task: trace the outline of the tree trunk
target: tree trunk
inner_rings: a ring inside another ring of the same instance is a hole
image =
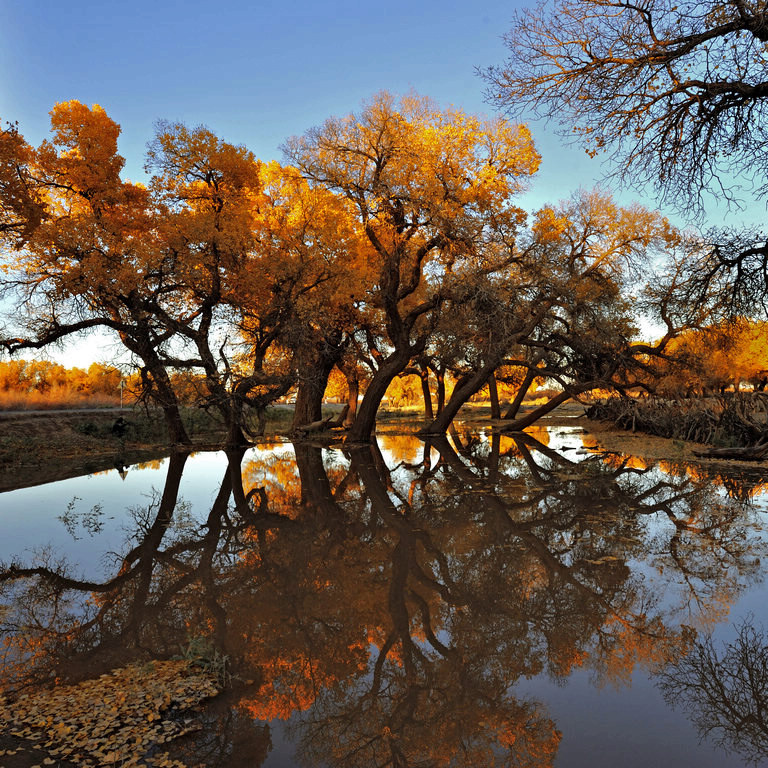
[[[162,405],[164,418],[170,439],[172,443],[184,446],[190,445],[191,441],[182,420],[178,405],[175,403]]]
[[[303,360],[299,373],[299,381],[292,425],[292,430],[296,430],[302,426],[322,419],[322,401],[330,373],[340,356],[342,351],[340,346],[329,344],[324,341]]]
[[[146,355],[143,359],[145,366],[144,371],[151,380],[149,397],[162,409],[166,426],[171,444],[190,445],[191,441],[181,418],[178,401],[166,369],[154,356]],[[145,384],[148,382],[144,374],[142,378]],[[128,348],[135,351],[133,347]]]
[[[528,391],[536,376],[536,370],[530,367],[526,372],[525,376],[513,400],[504,416],[504,419],[510,420],[515,418],[524,399]]]
[[[425,415],[425,419],[430,421],[434,419],[433,405],[429,385],[429,369],[426,367],[419,366],[419,375],[421,382],[422,392],[424,403]]]
[[[306,424],[304,424],[294,430],[297,435],[302,435],[306,436],[308,434],[325,430],[330,429],[332,425],[333,417],[328,415],[326,418]]]
[[[495,361],[484,365],[480,370],[462,377],[456,385],[447,404],[436,419],[419,432],[419,434],[440,434],[445,432],[461,408],[469,398],[480,390],[499,364]]]
[[[250,445],[251,441],[247,437],[239,421],[235,420],[230,420],[227,430],[225,445],[228,448],[236,448]]]
[[[410,350],[397,350],[384,360],[369,384],[361,403],[357,417],[348,434],[349,442],[363,443],[371,441],[377,414],[382,400],[391,382],[406,366],[410,358]]]
[[[436,409],[437,415],[441,414],[445,406],[445,398],[446,394],[445,385],[445,373],[444,369],[439,371],[435,371],[436,375],[437,386],[436,388],[437,400]]]
[[[191,441],[182,420],[177,399],[165,370],[161,365],[158,371],[154,366],[149,371],[154,387],[154,392],[149,396],[161,407],[171,443],[185,446],[190,445]]]
[[[347,405],[348,403],[348,410],[343,425],[345,428],[349,428],[355,422],[358,408],[359,390],[359,381],[356,370],[353,365],[351,371],[342,369],[346,379],[348,392]]]
[[[191,441],[181,418],[178,401],[172,385],[168,371],[158,356],[157,350],[150,339],[149,331],[145,326],[138,327],[135,334],[121,333],[120,338],[124,345],[142,361],[143,365],[141,376],[143,386],[148,397],[156,403],[162,409],[170,441],[174,444],[190,445]]]
[[[227,433],[225,443],[226,449],[236,449],[251,445],[250,441],[246,436],[244,429],[244,419],[245,419],[242,402],[235,392],[227,396],[226,402],[218,407],[224,418]]]
[[[504,431],[519,431],[531,425],[563,403],[572,398],[573,394],[564,391],[560,393],[522,418],[513,421],[509,424],[504,426]]]
[[[322,393],[318,398],[317,389],[313,382],[307,382],[302,378],[299,382],[294,407],[294,411],[291,429],[294,431],[300,427],[313,422],[320,420],[322,415]]]
[[[491,413],[491,419],[500,419],[501,416],[497,385],[494,373],[492,372],[488,379],[488,384]]]

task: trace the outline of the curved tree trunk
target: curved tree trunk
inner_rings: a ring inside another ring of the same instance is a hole
[[[536,370],[530,367],[526,372],[525,376],[513,400],[503,418],[510,420],[514,419],[518,412],[526,395],[536,376]]]
[[[348,434],[348,441],[353,442],[370,442],[375,426],[376,416],[382,400],[391,382],[406,366],[410,358],[410,350],[397,350],[384,360],[374,375],[365,392],[357,417]]]
[[[506,431],[519,431],[531,425],[563,403],[572,398],[573,394],[569,392],[563,391],[522,418],[515,420],[502,428]]]
[[[445,433],[460,409],[472,395],[476,394],[484,385],[489,377],[498,366],[498,361],[487,364],[477,371],[462,377],[457,383],[448,402],[438,416],[432,422],[419,432],[419,434],[438,434]]]

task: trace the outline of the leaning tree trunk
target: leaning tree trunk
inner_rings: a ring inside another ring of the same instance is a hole
[[[487,364],[477,371],[462,377],[455,386],[448,402],[438,416],[432,422],[419,432],[419,434],[440,434],[445,433],[460,409],[467,401],[483,387],[489,377],[498,366],[498,360]]]
[[[510,420],[514,419],[518,412],[526,395],[536,376],[537,372],[534,368],[529,368],[526,372],[525,376],[513,400],[504,416],[505,419]]]
[[[370,442],[374,431],[376,418],[381,402],[384,397],[389,386],[394,379],[406,366],[410,358],[410,349],[397,350],[384,360],[370,382],[361,403],[356,420],[349,430],[348,437],[349,442],[358,443]]]
[[[171,443],[187,447],[191,442],[181,417],[178,400],[172,386],[170,378],[164,364],[148,355],[144,357],[145,370],[151,380],[149,396],[161,409]],[[128,348],[134,351],[133,347]]]
[[[569,392],[563,391],[525,416],[515,420],[503,427],[504,431],[519,431],[531,425],[563,403],[572,398],[573,394]]]

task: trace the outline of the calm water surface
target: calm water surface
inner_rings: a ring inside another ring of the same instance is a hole
[[[57,679],[92,677],[135,660],[168,658],[193,644],[228,660],[229,689],[202,713],[203,728],[178,743],[176,756],[191,765],[222,766],[616,766],[739,766],[768,763],[768,616],[765,579],[765,502],[759,473],[731,475],[601,453],[580,429],[552,428],[522,438],[468,433],[426,444],[409,435],[381,434],[374,448],[336,449],[279,442],[236,454],[175,455],[161,461],[0,494],[0,623],[6,652],[0,679],[11,701],[18,691]]]

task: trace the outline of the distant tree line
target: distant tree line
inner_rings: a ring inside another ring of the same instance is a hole
[[[120,404],[120,383],[124,376],[117,367],[94,362],[86,369],[76,367],[68,368],[61,364],[46,360],[12,359],[0,362],[0,407],[10,408],[31,406],[35,407],[73,405],[89,402]],[[128,400],[130,396],[126,390],[125,396]]]

